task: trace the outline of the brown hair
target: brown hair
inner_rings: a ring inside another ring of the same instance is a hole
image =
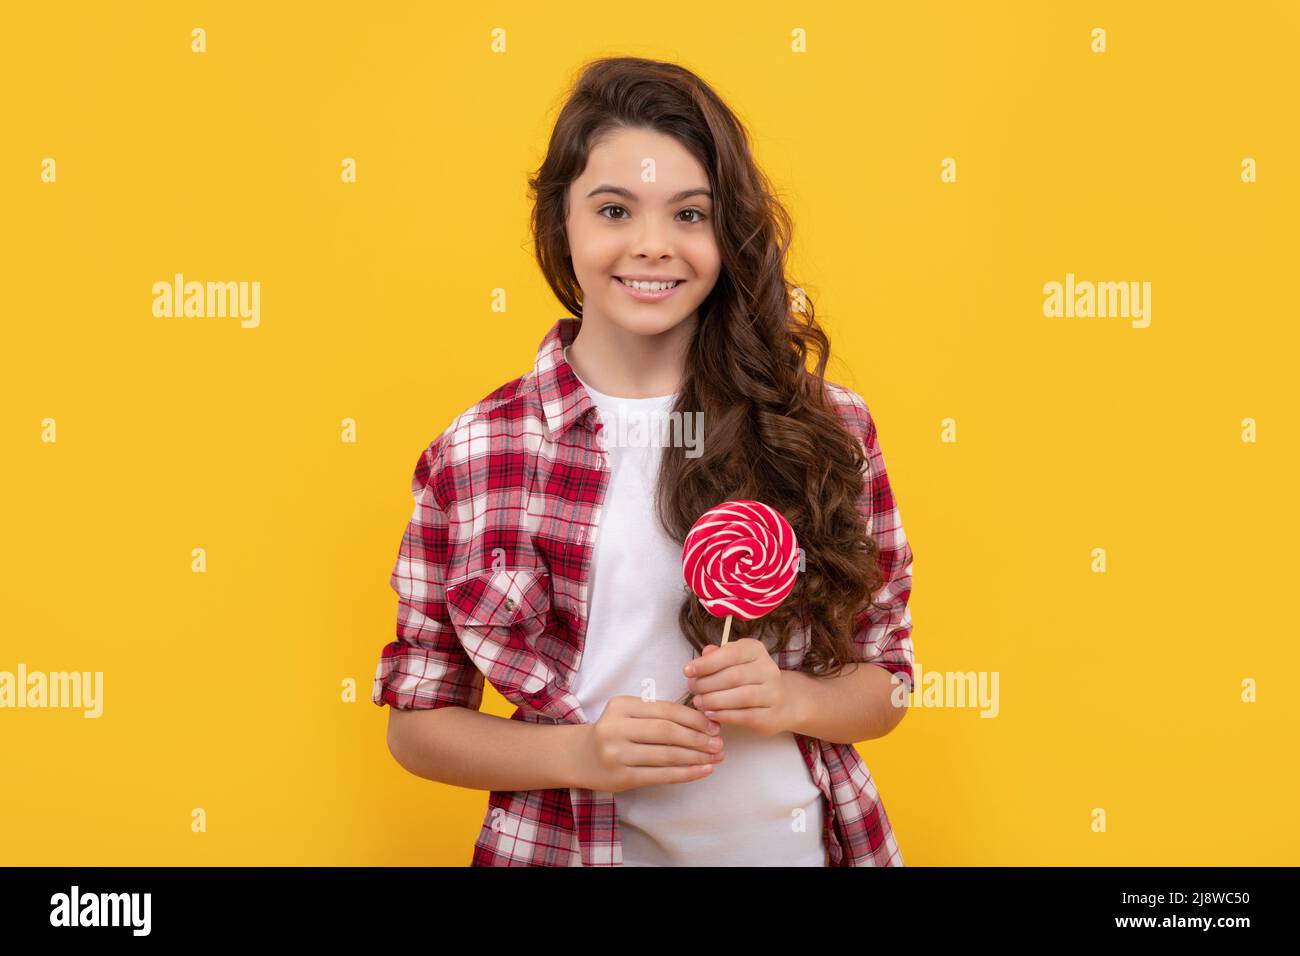
[[[546,280],[563,306],[575,316],[582,316],[582,292],[571,264],[566,228],[568,187],[586,168],[588,151],[602,135],[619,128],[646,127],[675,137],[706,169],[716,205],[712,221],[721,258],[719,279],[699,308],[699,323],[687,356],[684,386],[673,410],[702,412],[709,432],[700,457],[664,453],[657,485],[657,515],[665,530],[679,543],[704,511],[729,499],[754,499],[772,506],[792,524],[803,552],[804,568],[787,600],[765,616],[752,621],[733,619],[730,639],[753,637],[764,641],[772,654],[787,648],[797,622],[811,628],[802,670],[833,677],[854,657],[854,623],[883,581],[876,545],[855,505],[863,491],[865,461],[861,446],[825,396],[824,371],[831,352],[828,337],[815,320],[811,301],[801,289],[797,310],[790,304],[797,287],[786,275],[786,256],[792,230],[790,217],[751,156],[746,129],[714,91],[692,72],[675,64],[629,56],[595,60],[582,70],[558,117],[544,160],[530,183],[535,254]],[[688,590],[678,615],[681,630],[696,651],[721,640],[721,625]],[[817,356],[813,372],[807,368],[809,352]]]

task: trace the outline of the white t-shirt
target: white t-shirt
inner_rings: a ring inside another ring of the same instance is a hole
[[[612,475],[597,528],[587,635],[572,690],[591,722],[598,720],[611,696],[630,695],[677,702],[688,690],[682,669],[695,655],[676,622],[679,605],[686,593],[679,545],[657,523],[653,497],[662,452],[669,435],[657,427],[677,396],[630,399],[606,395],[586,386],[601,415]],[[765,737],[737,724],[722,724],[725,756],[708,777],[685,783],[636,788],[615,794],[625,866],[826,866],[822,796],[812,780],[792,732]]]

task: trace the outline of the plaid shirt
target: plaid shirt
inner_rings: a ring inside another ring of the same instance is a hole
[[[532,371],[500,387],[458,416],[419,456],[410,485],[415,503],[389,583],[399,596],[396,639],[383,648],[373,685],[372,702],[401,708],[480,707],[484,678],[516,708],[510,719],[553,724],[595,721],[570,691],[584,648],[595,535],[610,474],[595,405],[562,354],[575,338],[581,320],[563,317],[542,340]],[[623,863],[615,794],[574,787],[491,793],[471,866],[617,866]],[[869,661],[913,680],[910,596],[912,556],[888,480],[873,421],[863,398],[845,387],[826,382],[833,404],[867,451],[867,480],[858,506],[878,544],[886,582],[874,596],[888,611],[867,608],[857,619],[855,660]],[[825,843],[829,866],[902,866],[902,857],[874,782],[855,746],[793,734],[823,802]],[[786,650],[773,657],[781,669],[798,669],[808,642],[807,627],[797,629]]]

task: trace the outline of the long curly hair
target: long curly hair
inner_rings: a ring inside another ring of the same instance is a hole
[[[773,611],[752,621],[734,619],[729,639],[758,638],[773,655],[788,648],[796,627],[809,628],[801,671],[833,677],[853,658],[853,627],[883,581],[877,544],[869,535],[856,504],[863,491],[865,461],[862,447],[827,399],[824,375],[831,348],[807,294],[787,276],[787,255],[792,229],[790,217],[752,157],[745,128],[714,91],[691,71],[672,63],[632,57],[612,57],[590,62],[580,73],[557,118],[544,161],[528,182],[533,205],[531,224],[536,258],[555,296],[575,316],[582,317],[582,292],[571,264],[566,226],[569,185],[585,170],[589,147],[602,135],[617,128],[649,128],[675,137],[706,169],[715,200],[713,223],[721,260],[719,279],[700,307],[696,332],[688,351],[683,388],[672,410],[686,414],[702,411],[709,435],[698,458],[664,452],[657,483],[656,516],[668,534],[681,543],[702,512],[729,499],[754,499],[771,506],[791,522],[803,553],[803,568],[789,597]],[[680,628],[696,652],[721,640],[721,623],[687,590],[679,614]]]

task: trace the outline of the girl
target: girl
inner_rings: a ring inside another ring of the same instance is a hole
[[[886,474],[873,420],[861,396],[823,378],[830,347],[807,298],[785,275],[790,220],[752,159],[740,121],[702,80],[678,65],[636,58],[610,58],[588,65],[558,118],[544,162],[531,182],[536,259],[559,301],[575,318],[560,319],[542,341],[533,368],[461,413],[422,453],[411,484],[416,503],[390,582],[400,597],[397,639],[383,649],[372,700],[390,705],[389,746],[399,763],[425,778],[491,791],[473,865],[902,865],[885,808],[853,742],[888,734],[903,716],[912,678],[910,596],[912,556]],[[731,498],[760,500],[787,517],[801,545],[801,572],[789,598],[762,619],[733,621],[729,643],[719,648],[721,627],[685,586],[681,564],[684,535],[704,511]],[[485,679],[517,708],[509,721],[478,712]]]

